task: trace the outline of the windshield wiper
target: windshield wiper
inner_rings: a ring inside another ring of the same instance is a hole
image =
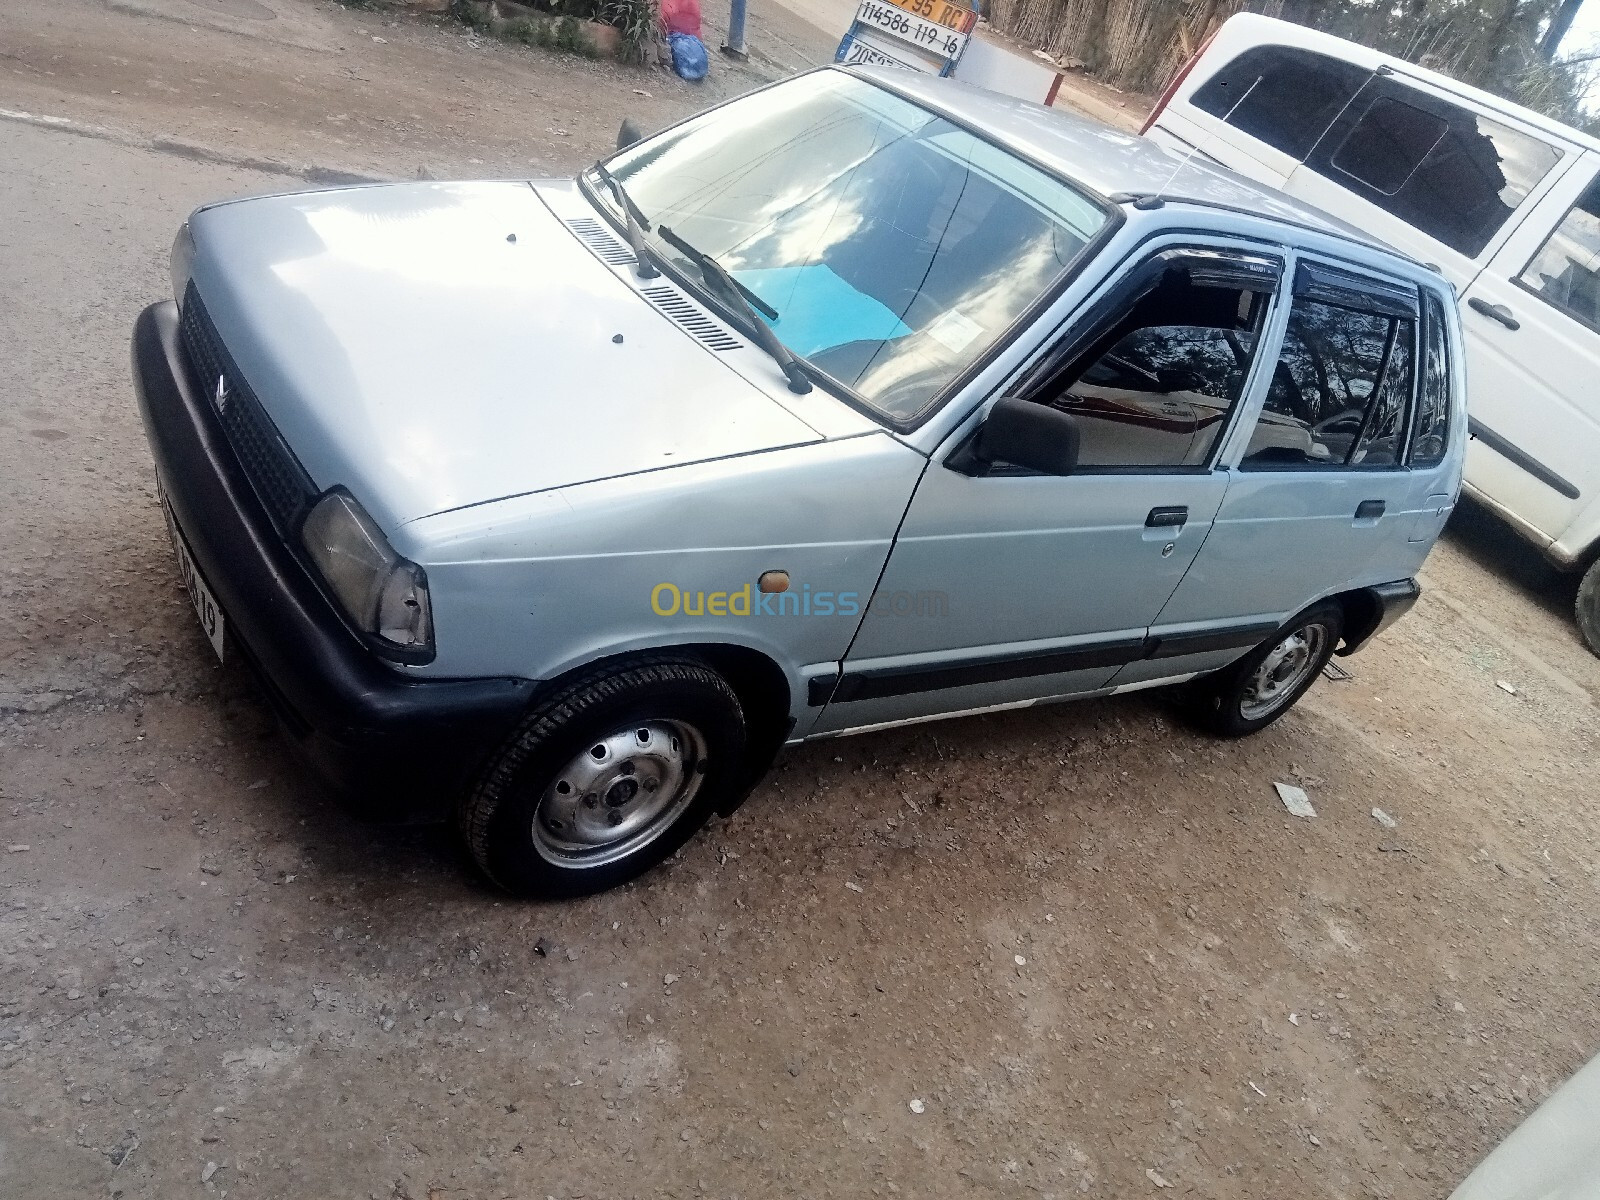
[[[629,197],[624,187],[603,164],[596,163],[592,169],[608,187],[625,217],[628,241],[636,259],[636,274],[641,279],[651,279],[659,277],[660,273],[654,263],[645,238],[645,232],[650,228],[650,224]]]
[[[788,382],[789,390],[797,394],[810,393],[813,385],[799,359],[782,342],[758,312],[776,321],[780,314],[756,294],[735,279],[716,259],[695,247],[677,234],[669,226],[661,225],[655,230],[662,238],[689,257],[700,269],[705,283],[741,311],[751,328],[755,340],[780,366]]]

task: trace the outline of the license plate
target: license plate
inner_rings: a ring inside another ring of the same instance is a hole
[[[946,28],[969,34],[976,22],[977,14],[973,9],[942,0],[891,0],[895,5]]]
[[[967,33],[945,27],[891,3],[882,3],[877,0],[862,0],[856,19],[859,23],[883,30],[897,38],[947,59],[956,58],[965,46]]]
[[[162,489],[158,487],[161,503],[178,562],[181,577],[197,614],[202,628],[220,661],[224,659],[225,619],[223,612],[194,562],[193,556]]]
[[[848,46],[841,61],[846,64],[896,67],[931,73],[938,71],[940,65],[932,60],[923,59],[907,49],[898,53],[868,39],[860,34],[850,37]]]

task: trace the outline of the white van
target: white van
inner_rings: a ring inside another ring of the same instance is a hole
[[[1600,211],[1600,140],[1454,80],[1347,41],[1278,20],[1244,14],[1230,19],[1174,78],[1143,131],[1171,151],[1208,158],[1304,200],[1440,269],[1460,295],[1467,337],[1471,442],[1464,485],[1469,494],[1499,514],[1563,569],[1585,572],[1576,603],[1578,624],[1591,649],[1600,654]]]

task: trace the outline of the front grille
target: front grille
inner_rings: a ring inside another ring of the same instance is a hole
[[[317,494],[312,481],[271,422],[224,347],[192,282],[183,299],[180,323],[181,338],[197,387],[216,413],[226,437],[252,487],[280,534],[292,536],[298,519]]]

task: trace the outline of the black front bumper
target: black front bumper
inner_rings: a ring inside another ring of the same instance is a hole
[[[177,305],[167,301],[144,310],[135,324],[132,352],[134,384],[162,487],[197,565],[223,610],[230,644],[252,667],[287,730],[310,761],[369,816],[402,820],[440,816],[488,753],[508,735],[536,687],[532,681],[508,678],[451,680],[407,678],[378,660],[353,634],[276,532],[240,467],[213,412],[194,386],[179,342]]]

